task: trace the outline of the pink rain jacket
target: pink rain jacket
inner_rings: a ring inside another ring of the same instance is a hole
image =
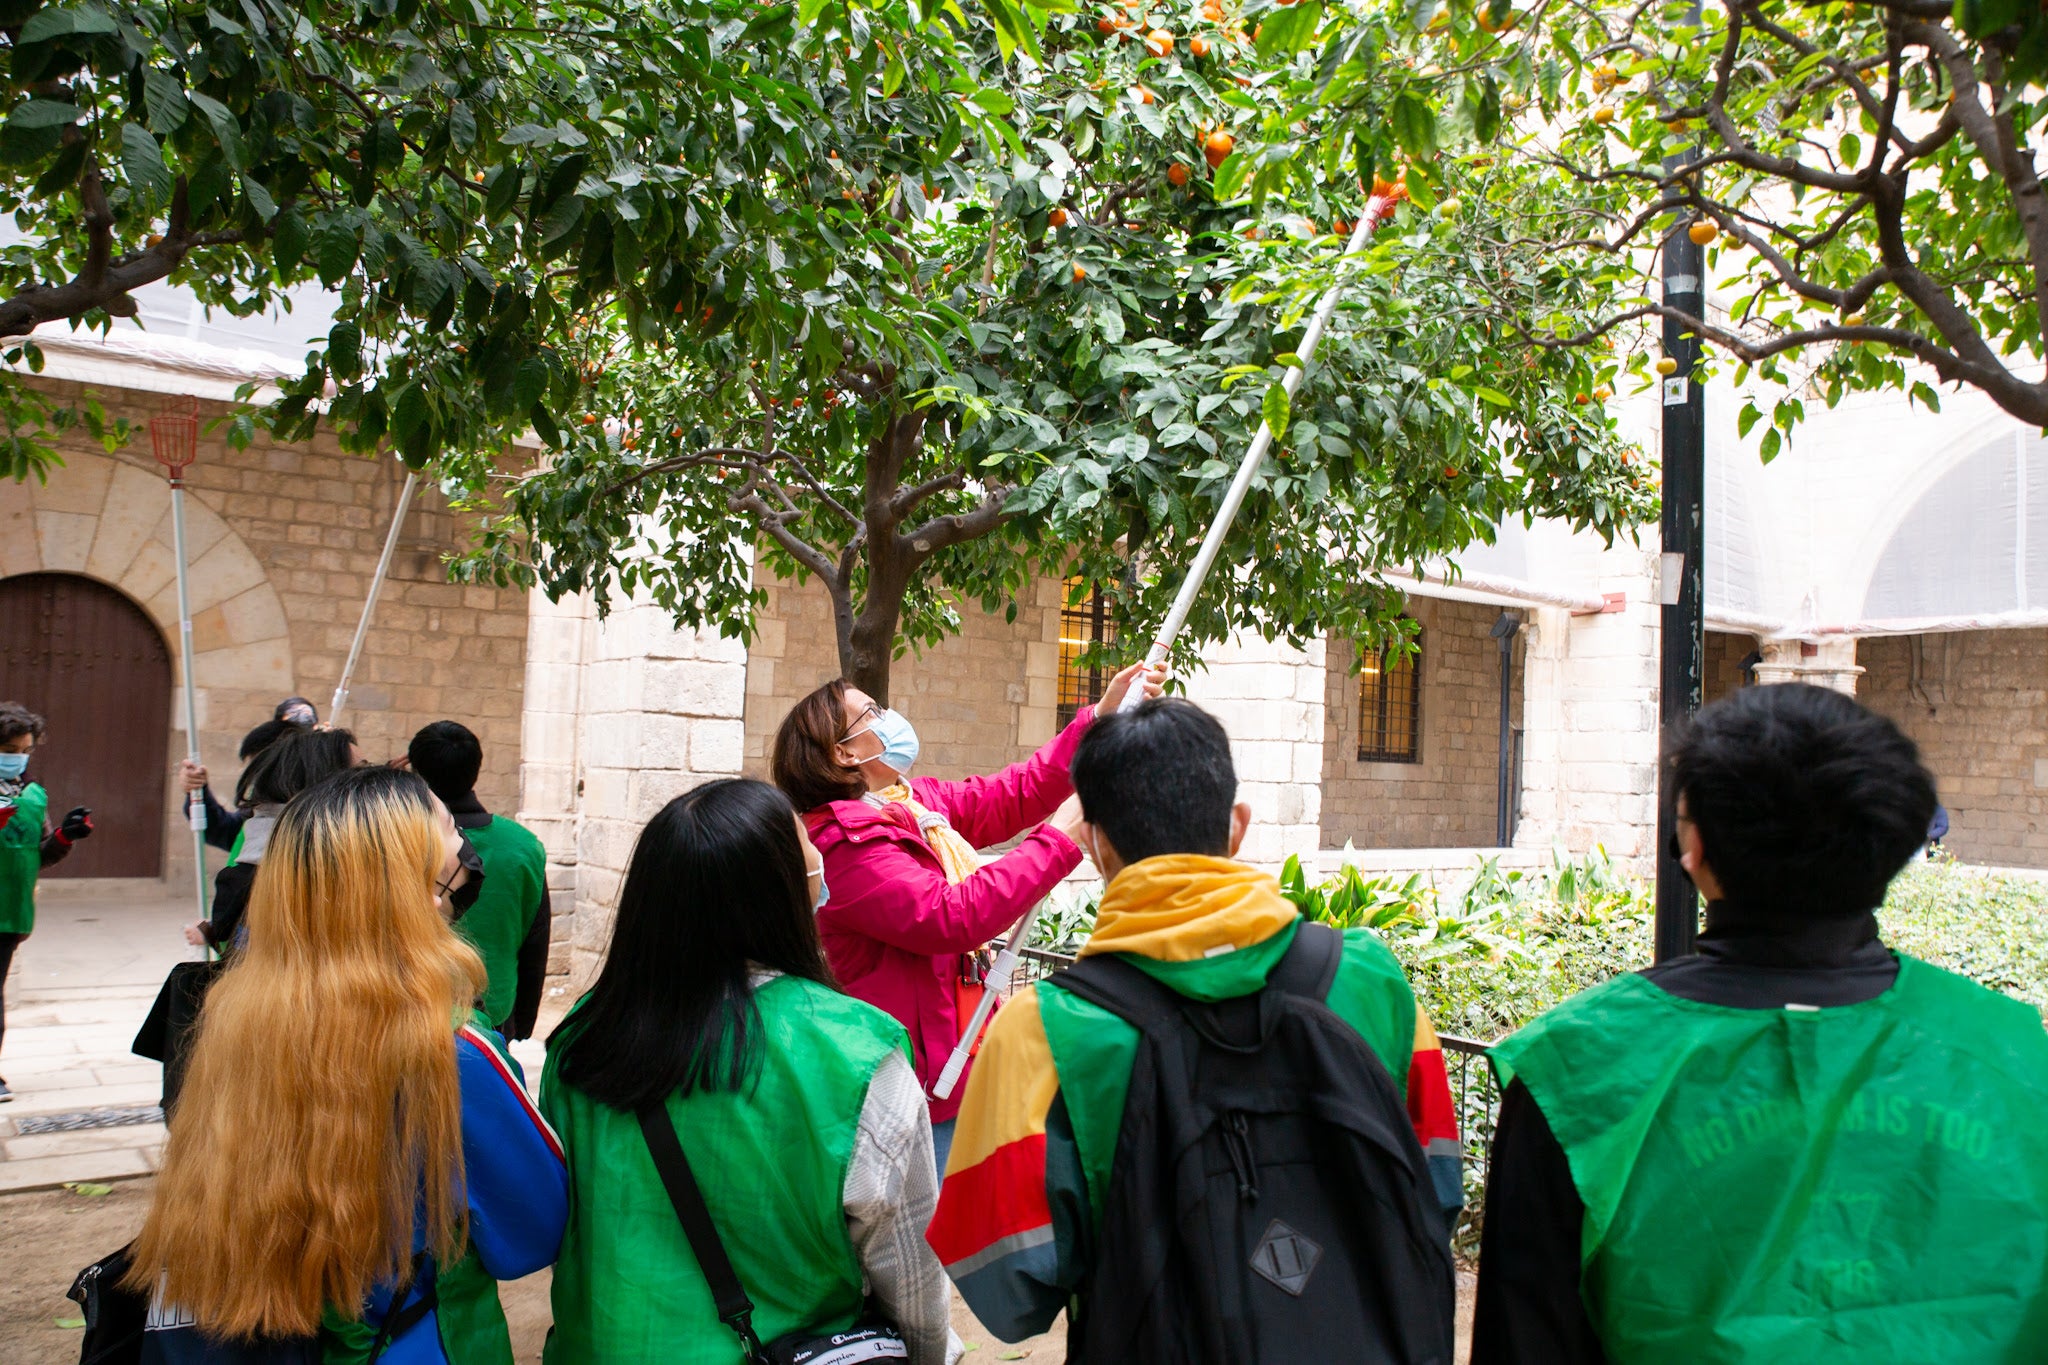
[[[857,799],[830,803],[804,816],[813,841],[820,851],[831,896],[817,918],[830,965],[846,993],[887,1011],[908,1029],[919,1077],[929,1093],[961,1034],[954,988],[964,955],[1003,933],[1081,862],[1081,851],[1067,836],[1049,828],[1038,828],[1013,849],[953,887],[910,814],[899,804],[881,807]],[[915,800],[947,819],[977,849],[1002,842],[1049,817],[1072,790],[1067,768],[1081,736],[1094,717],[1090,707],[1032,758],[991,775],[951,781],[918,776],[910,783]],[[965,1077],[948,1100],[932,1100],[932,1121],[954,1118],[965,1091]]]

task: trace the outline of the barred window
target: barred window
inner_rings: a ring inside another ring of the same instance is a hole
[[[1359,678],[1359,721],[1357,759],[1361,761],[1416,764],[1420,762],[1420,716],[1419,693],[1422,640],[1418,631],[1410,648],[1396,654],[1386,645],[1364,658]]]
[[[1057,691],[1058,723],[1061,728],[1072,722],[1081,708],[1099,700],[1115,669],[1101,660],[1102,650],[1095,650],[1096,663],[1083,665],[1083,657],[1092,647],[1112,645],[1116,638],[1115,622],[1107,604],[1099,594],[1091,594],[1077,602],[1071,600],[1084,581],[1075,577],[1064,582],[1059,635],[1059,670]]]

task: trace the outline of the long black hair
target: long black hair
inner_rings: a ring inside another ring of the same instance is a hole
[[[748,981],[751,969],[771,970],[833,986],[817,930],[792,805],[778,789],[754,780],[726,779],[705,784],[668,803],[647,825],[637,843],[620,896],[610,949],[598,978],[579,1008],[549,1042],[563,1049],[559,1071],[562,1081],[605,1105],[631,1110],[679,1091],[730,1092],[744,1087],[758,1063],[760,1018]]]
[[[237,805],[248,808],[258,804],[282,804],[337,772],[350,768],[354,736],[347,730],[312,731],[292,729],[256,754],[242,773],[236,788]]]

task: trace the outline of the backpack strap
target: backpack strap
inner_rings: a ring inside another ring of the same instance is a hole
[[[1108,1011],[1141,1031],[1153,1031],[1178,1023],[1183,998],[1123,958],[1123,954],[1107,953],[1085,957],[1046,978],[1051,984]]]
[[[1326,1000],[1341,961],[1343,934],[1329,924],[1304,920],[1287,951],[1268,975],[1266,988],[1319,1001]]]
[[[1142,1031],[1178,1023],[1186,999],[1128,961],[1122,953],[1087,956],[1047,978],[1052,984],[1110,1012]],[[1341,960],[1342,935],[1328,925],[1304,921],[1284,955],[1267,976],[1266,989],[1322,1001],[1327,997]]]
[[[750,1323],[754,1306],[737,1275],[709,1213],[699,1185],[683,1151],[664,1103],[656,1100],[637,1109],[638,1123],[670,1202],[714,1297],[717,1314],[740,1338],[746,1361],[761,1360],[762,1345]]]

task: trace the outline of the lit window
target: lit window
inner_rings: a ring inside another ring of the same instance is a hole
[[[1361,761],[1415,764],[1420,762],[1419,690],[1421,651],[1419,631],[1407,650],[1397,653],[1385,646],[1364,658],[1359,681],[1359,726],[1357,758]]]
[[[1077,578],[1064,582],[1059,636],[1058,723],[1062,729],[1072,721],[1082,707],[1097,702],[1115,671],[1112,662],[1103,658],[1104,649],[1094,649],[1094,663],[1084,665],[1083,659],[1093,647],[1112,645],[1116,638],[1115,622],[1107,604],[1099,594],[1091,594],[1077,602],[1072,600],[1084,582]]]

